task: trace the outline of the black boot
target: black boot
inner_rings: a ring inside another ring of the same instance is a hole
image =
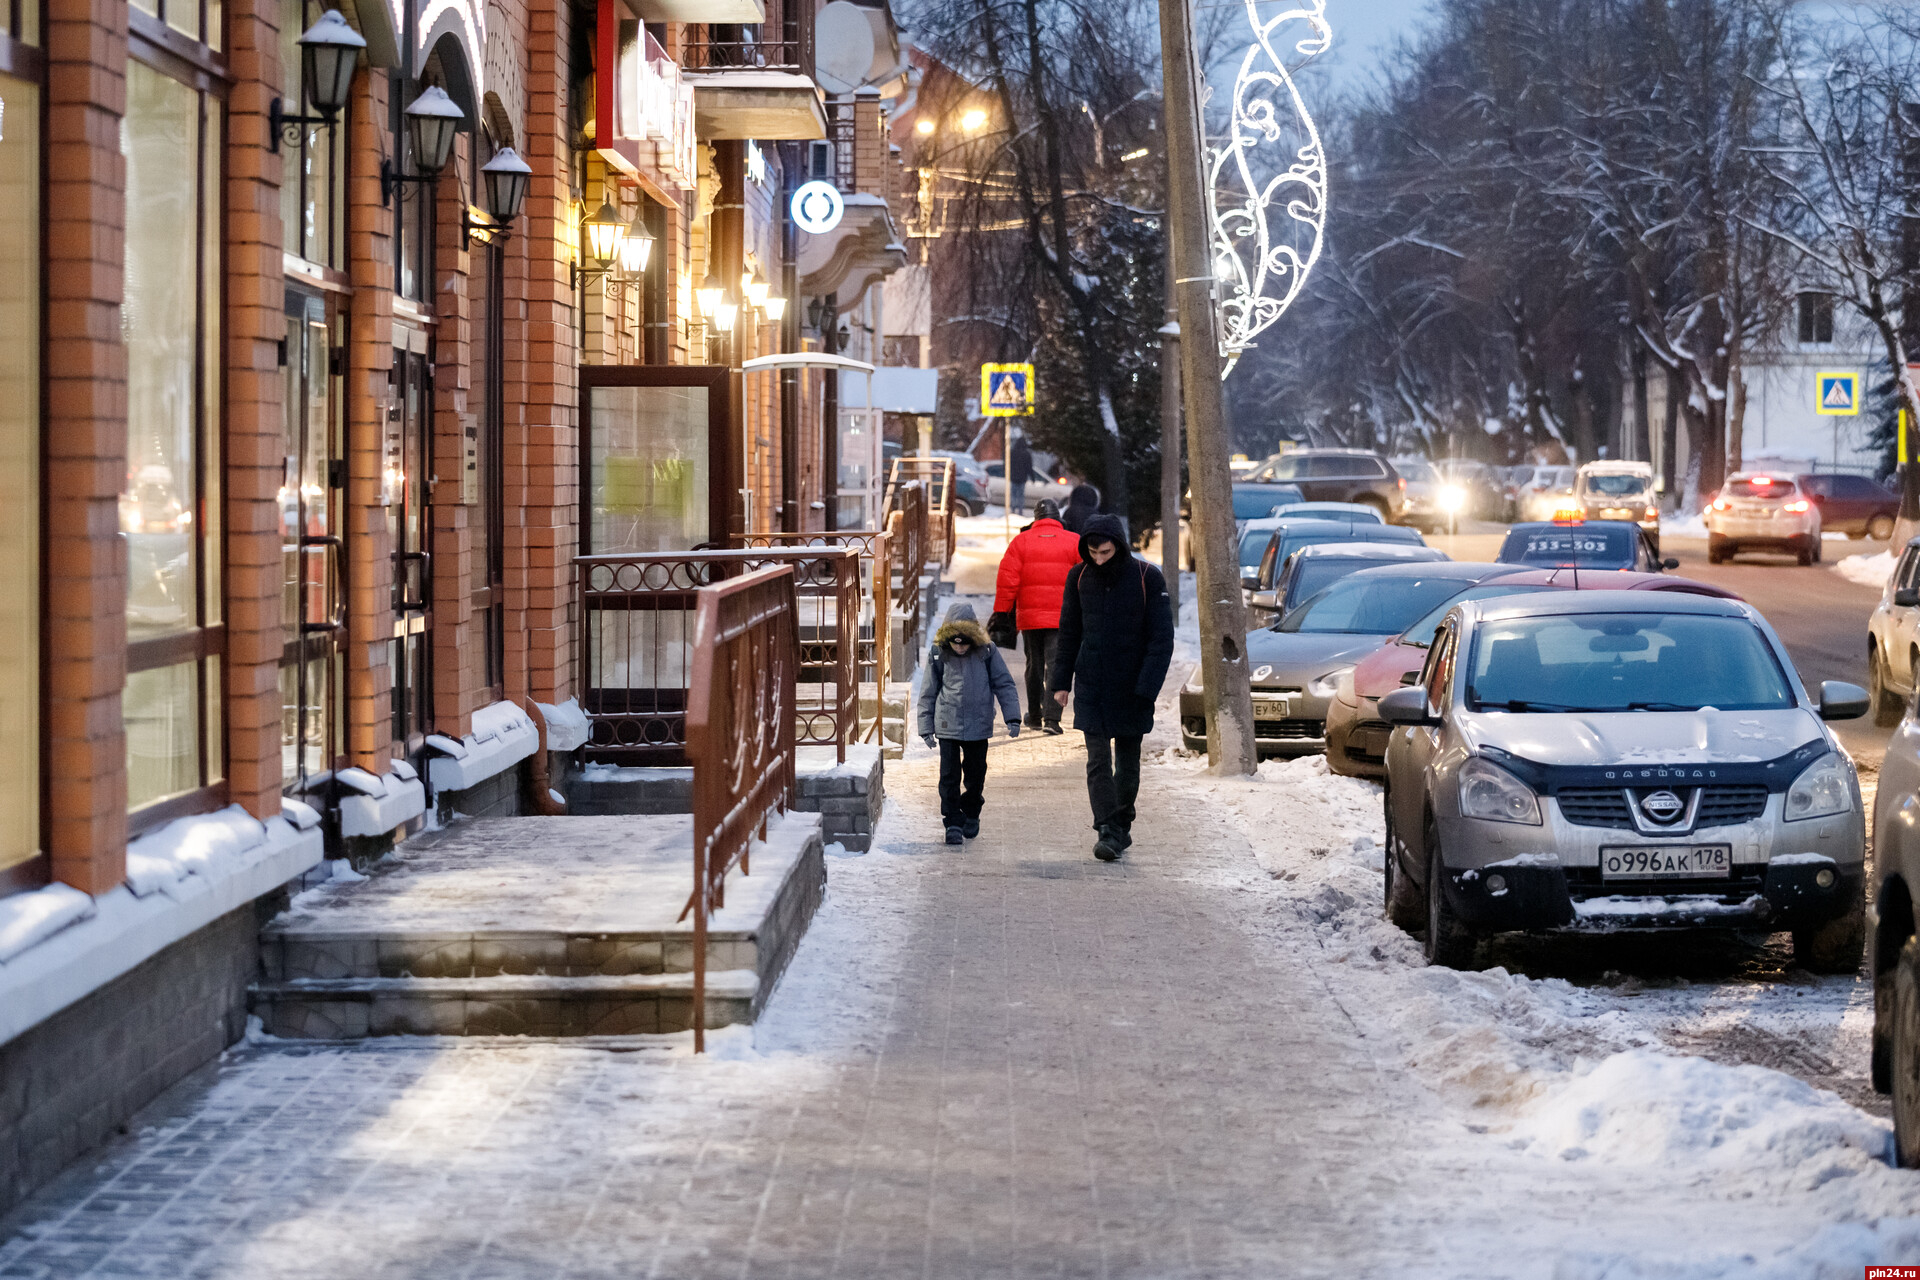
[[[961,845],[965,839],[962,827],[956,825],[946,826],[945,837],[947,845]]]
[[[1102,828],[1093,852],[1096,859],[1106,862],[1113,862],[1120,858],[1123,846],[1117,843],[1114,836],[1107,829]]]
[[[980,821],[977,815],[963,819],[961,829],[965,839],[972,839],[978,836],[980,828]]]

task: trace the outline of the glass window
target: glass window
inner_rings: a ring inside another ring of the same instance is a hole
[[[1340,579],[1294,609],[1273,630],[1289,633],[1387,635],[1398,634],[1433,606],[1457,596],[1463,588],[1461,580],[1451,577],[1422,578],[1395,575],[1387,576],[1349,576]]]
[[[1830,294],[1803,291],[1797,297],[1797,336],[1800,343],[1832,343],[1834,330],[1834,297]]]
[[[0,511],[7,514],[0,522],[0,877],[40,853],[41,822],[40,805],[40,353],[41,102],[39,86],[0,77],[0,207],[10,211],[0,222]]]
[[[311,123],[296,126],[297,140],[290,143],[283,134],[280,153],[283,170],[281,194],[285,250],[317,264],[345,270],[345,191],[339,156],[347,135],[343,119],[334,129]],[[283,109],[291,114],[314,114],[307,103],[299,38],[328,7],[315,0],[282,0],[280,35]]]
[[[1493,622],[1474,637],[1469,696],[1477,709],[1520,711],[1694,711],[1708,706],[1724,711],[1788,709],[1795,704],[1790,684],[1760,632],[1744,618],[1679,614],[1575,614]]]
[[[709,538],[709,391],[702,387],[602,387],[593,389],[591,414],[590,547],[594,553],[681,551]]]
[[[128,207],[141,213],[127,221],[122,333],[128,359],[128,468],[120,505],[121,532],[127,543],[129,675],[122,709],[128,732],[129,806],[134,808],[203,788],[221,775],[218,741],[218,664],[221,581],[219,498],[220,105],[217,101],[139,61],[129,61],[122,138]]]

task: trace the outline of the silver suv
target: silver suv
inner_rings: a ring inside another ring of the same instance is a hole
[[[1755,609],[1739,601],[1663,593],[1589,590],[1460,603],[1442,621],[1417,684],[1385,695],[1377,710],[1393,728],[1386,751],[1388,845],[1384,897],[1389,918],[1411,930],[1424,925],[1429,961],[1458,968],[1471,964],[1480,937],[1512,930],[1632,930],[1709,927],[1792,931],[1797,960],[1823,973],[1857,970],[1864,941],[1864,822],[1855,766],[1823,721],[1858,717],[1868,708],[1866,690],[1831,680],[1810,700],[1778,639]]]

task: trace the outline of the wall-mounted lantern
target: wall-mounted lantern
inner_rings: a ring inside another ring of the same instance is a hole
[[[273,99],[269,108],[270,151],[279,152],[283,138],[288,145],[298,145],[304,125],[325,124],[331,130],[341,109],[347,104],[360,55],[366,49],[366,39],[353,29],[337,8],[328,11],[298,39],[302,61],[302,76],[308,102],[318,115],[287,114],[279,97]]]
[[[463,220],[463,233],[469,246],[472,232],[478,230],[491,234],[506,234],[522,209],[530,184],[532,170],[513,148],[507,147],[498,151],[480,170],[481,188],[488,221],[483,223],[467,213]]]
[[[444,90],[437,86],[430,86],[421,92],[404,111],[412,143],[415,174],[401,173],[390,161],[382,160],[381,171],[383,204],[391,205],[394,191],[399,184],[410,182],[432,184],[450,159],[456,132],[465,119],[463,112]]]

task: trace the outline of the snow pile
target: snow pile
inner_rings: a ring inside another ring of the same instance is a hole
[[[1878,590],[1883,589],[1891,576],[1896,562],[1891,550],[1870,554],[1860,554],[1844,557],[1833,564],[1833,570],[1852,582]]]
[[[1677,514],[1661,519],[1660,530],[1662,536],[1705,539],[1709,534],[1702,513],[1690,511],[1683,514]]]
[[[188,875],[211,876],[239,868],[248,852],[266,842],[266,827],[236,803],[220,811],[191,820],[175,820],[129,843],[126,856],[126,883],[136,897],[144,897],[157,891],[169,891]]]
[[[33,891],[16,894],[0,900],[0,965],[44,939],[72,924],[95,914],[94,900],[87,894],[63,883],[53,883]]]
[[[1765,1169],[1812,1171],[1817,1184],[1885,1161],[1892,1129],[1836,1098],[1782,1073],[1751,1066],[1732,1067],[1700,1059],[1633,1049],[1581,1067],[1571,1080],[1530,1105],[1511,1132],[1539,1153],[1564,1160],[1599,1159],[1623,1164],[1669,1168],[1692,1164],[1728,1167],[1748,1174]]]

